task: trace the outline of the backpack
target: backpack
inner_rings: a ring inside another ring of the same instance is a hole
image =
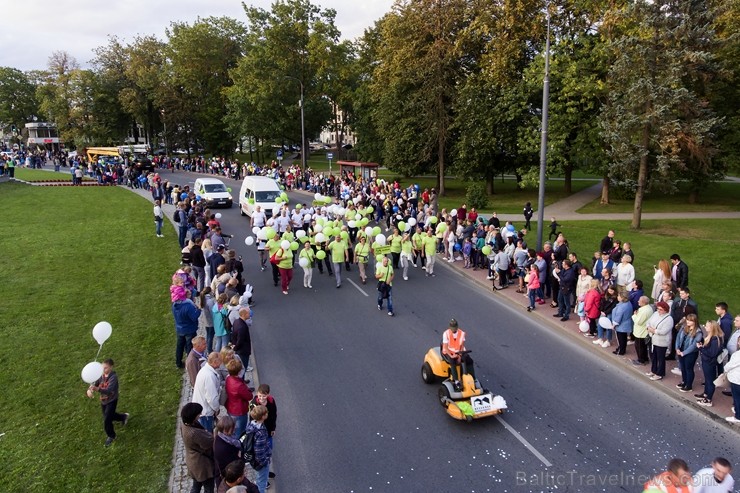
[[[261,470],[265,466],[258,463],[255,453],[255,444],[257,429],[248,429],[242,439],[242,452],[244,460],[248,463],[257,471]]]
[[[180,223],[180,218],[179,209],[176,209],[174,212],[173,219],[175,223]]]
[[[228,316],[228,313],[225,317],[224,315],[224,325],[227,333],[230,334],[232,333],[232,324]]]

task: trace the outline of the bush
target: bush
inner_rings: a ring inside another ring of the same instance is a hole
[[[482,209],[488,207],[488,196],[484,184],[480,183],[473,183],[467,187],[466,198],[466,205],[470,208]]]

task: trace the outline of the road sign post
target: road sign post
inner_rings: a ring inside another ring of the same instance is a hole
[[[329,173],[331,176],[331,166],[333,158],[333,153],[327,153],[327,155],[326,155],[329,162]]]

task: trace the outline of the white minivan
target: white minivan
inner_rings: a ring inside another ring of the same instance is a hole
[[[248,176],[244,178],[239,195],[239,205],[241,215],[246,215],[251,217],[257,206],[260,206],[267,218],[271,217],[273,209],[280,207],[276,200],[281,194],[281,189],[275,180],[271,178],[263,176]]]
[[[197,178],[194,185],[194,192],[206,203],[207,207],[211,208],[219,206],[228,208],[232,207],[233,200],[230,191],[222,181],[217,178]]]

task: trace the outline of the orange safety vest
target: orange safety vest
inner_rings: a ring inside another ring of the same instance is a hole
[[[465,338],[465,332],[460,328],[455,334],[451,329],[447,329],[446,333],[448,341],[448,349],[451,354],[455,355],[460,352],[464,348]]]
[[[693,486],[689,484],[685,486],[679,486],[678,480],[672,472],[666,471],[644,484],[644,492],[652,492],[657,491],[669,493],[689,493],[693,492]]]

